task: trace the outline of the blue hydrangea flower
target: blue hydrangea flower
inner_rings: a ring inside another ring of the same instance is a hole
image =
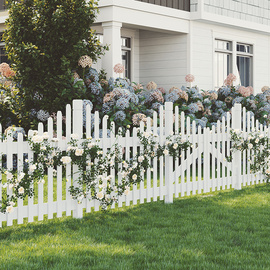
[[[152,117],[154,112],[154,110],[152,109],[146,109],[145,114],[146,112],[146,116]]]
[[[199,93],[193,93],[195,94],[191,94],[193,95],[191,96],[193,100],[202,100],[203,98],[203,96]]]
[[[113,119],[117,120],[121,121],[121,122],[125,120],[126,119],[126,115],[125,112],[120,110],[121,111],[119,111],[114,114],[115,118]]]
[[[197,127],[198,126],[202,126],[200,127],[205,128],[206,126],[207,121],[205,121],[201,119],[195,119]]]
[[[199,110],[199,108],[197,104],[196,103],[192,103],[188,105],[188,110],[189,112],[194,114],[198,112]]]
[[[207,98],[203,100],[203,105],[209,107],[207,106],[211,106],[212,103],[210,99],[208,98]]]
[[[269,115],[270,111],[270,104],[268,104],[266,105],[261,108],[260,107],[260,111],[264,111],[268,113]]]
[[[156,110],[160,110],[159,109],[161,105],[160,103],[156,102],[152,104],[152,109]]]
[[[134,88],[132,86],[128,86],[127,89],[132,93],[134,93]]]
[[[260,93],[256,95],[256,98],[260,101],[267,101],[266,95],[263,94],[265,93]]]
[[[93,104],[90,100],[84,99],[83,102],[83,112],[84,110],[86,114],[86,106],[89,105],[90,105],[90,109],[92,110],[93,108]]]
[[[168,102],[173,102],[173,103],[179,99],[179,96],[174,92],[172,92],[170,93],[165,96],[165,100]]]
[[[113,77],[110,77],[109,81],[108,79],[108,84],[109,86],[113,85],[115,80],[114,79]]]
[[[130,93],[130,95],[128,97],[129,101],[137,105],[139,103],[139,99],[137,95],[134,93]]]
[[[218,108],[222,108],[226,107],[226,105],[223,101],[217,100],[215,103],[216,107]]]
[[[220,94],[226,97],[230,95],[231,93],[231,88],[228,86],[224,86],[222,87],[217,91],[220,93]]]
[[[105,115],[106,114],[111,111],[111,108],[108,103],[104,103],[102,107],[102,111]]]
[[[91,90],[92,93],[96,95],[99,95],[100,94],[101,86],[100,84],[96,82],[92,82],[89,86]]]
[[[237,103],[241,103],[243,99],[243,97],[237,97],[232,101],[232,105],[235,105]]]
[[[121,78],[117,78],[114,83],[115,86],[123,88],[128,88],[130,85],[129,81],[128,81],[125,79]]]
[[[124,98],[121,98],[117,100],[116,105],[120,110],[123,110],[129,107],[129,103],[128,99]]]
[[[99,78],[97,70],[93,68],[90,68],[88,74],[87,73],[86,78],[90,79],[88,78],[92,77],[94,80],[94,81],[98,82],[99,80]]]

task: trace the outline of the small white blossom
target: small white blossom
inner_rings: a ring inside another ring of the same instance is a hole
[[[169,153],[170,152],[166,149],[163,151],[164,155],[168,155]]]
[[[32,141],[35,143],[41,143],[43,140],[43,136],[36,135],[32,137]]]
[[[104,193],[101,191],[97,193],[97,198],[102,199],[104,197]]]
[[[65,164],[69,164],[71,162],[71,158],[68,156],[63,156],[61,159],[62,163]]]
[[[34,169],[35,171],[37,167],[36,164],[33,164],[29,166],[29,170],[30,172],[34,172]]]
[[[76,149],[75,154],[77,156],[82,156],[84,151],[84,149]]]
[[[21,186],[18,190],[19,195],[20,194],[23,194],[24,192],[24,188],[22,187]]]
[[[69,136],[73,139],[78,139],[79,137],[79,135],[74,133]]]
[[[7,214],[8,213],[12,213],[14,211],[13,206],[9,205],[6,209]]]
[[[137,179],[137,175],[135,174],[133,174],[132,177],[133,180],[136,180]]]

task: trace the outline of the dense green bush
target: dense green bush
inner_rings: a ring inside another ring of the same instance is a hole
[[[4,34],[4,38],[6,45],[6,50],[13,69],[16,73],[14,80],[19,91],[18,96],[24,105],[24,111],[20,119],[25,127],[29,126],[31,114],[37,113],[40,109],[49,114],[57,110],[63,110],[66,104],[71,102],[73,98],[83,98],[85,93],[73,85],[73,71],[78,68],[78,59],[83,55],[89,55],[94,61],[103,53],[107,46],[101,46],[94,34],[91,30],[91,26],[95,19],[97,10],[97,2],[93,0],[88,1],[84,0],[68,0],[64,1],[56,0],[44,0],[40,1],[32,0],[24,0],[20,1],[12,0],[8,0],[9,16],[6,22],[7,29]]]

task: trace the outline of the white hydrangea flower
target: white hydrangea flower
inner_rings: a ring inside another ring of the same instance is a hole
[[[11,205],[9,205],[6,209],[7,214],[8,213],[12,213],[14,210],[13,206]]]
[[[63,156],[61,159],[62,163],[65,164],[69,164],[71,162],[71,158],[68,156]]]

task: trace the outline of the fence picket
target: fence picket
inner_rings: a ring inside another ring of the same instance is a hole
[[[18,143],[17,166],[17,170],[19,176],[23,171],[23,135],[24,134],[20,133],[18,135]],[[18,212],[17,216],[18,216],[17,222],[18,224],[22,224],[23,223],[24,211],[23,203],[23,199],[18,199],[18,206],[17,210]]]
[[[157,182],[158,176],[158,171],[157,158],[156,156],[153,160],[153,201],[157,201],[158,193],[158,180]],[[157,119],[157,114],[155,111],[153,114],[153,134],[156,135],[157,133],[158,126]]]

